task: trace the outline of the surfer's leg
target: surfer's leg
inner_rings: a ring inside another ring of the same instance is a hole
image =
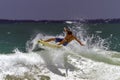
[[[44,41],[46,42],[55,41],[55,38],[51,38],[47,40]]]

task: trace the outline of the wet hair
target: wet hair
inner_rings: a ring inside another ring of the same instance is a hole
[[[72,35],[72,31],[67,31],[68,36],[69,35]]]
[[[66,27],[67,30],[70,31],[70,28]]]

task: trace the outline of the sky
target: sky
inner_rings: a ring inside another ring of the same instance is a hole
[[[22,20],[26,19],[39,20],[60,20],[83,19],[106,19],[111,18],[109,19],[116,18],[120,18],[120,0],[0,0],[0,19],[11,19],[13,20],[18,19]]]

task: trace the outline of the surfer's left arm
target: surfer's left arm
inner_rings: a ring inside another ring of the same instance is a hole
[[[84,44],[78,39],[74,36],[74,39],[82,46],[84,46]]]

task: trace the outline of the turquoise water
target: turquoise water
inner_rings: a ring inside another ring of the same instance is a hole
[[[25,48],[26,50],[25,46],[26,48],[26,42],[32,38],[39,33],[48,34],[57,35],[55,34],[60,34],[62,30],[65,25],[64,23],[12,23],[8,24],[0,24],[0,53],[10,53],[16,48],[20,49],[18,50],[26,51]]]
[[[103,39],[105,39],[108,44],[110,50],[119,51],[120,51],[120,40],[119,42],[120,38],[120,23],[113,23],[115,24],[110,23],[106,23],[104,24],[94,24],[86,25],[90,28],[86,31],[89,33],[91,34],[89,35],[94,34],[99,36]]]
[[[10,53],[16,48],[17,48],[22,51],[26,51],[26,42],[32,38],[33,38],[39,33],[50,35],[55,35],[53,36],[61,34],[63,31],[63,27],[67,26],[72,27],[77,25],[75,24],[73,25],[72,23],[70,26],[70,24],[53,22],[47,22],[33,23],[35,22],[27,23],[22,23],[18,22],[20,23],[12,23],[4,24],[0,24],[0,53]],[[109,23],[101,24],[102,23],[98,24],[97,23],[95,24],[85,24],[79,27],[81,27],[85,29],[81,31],[83,32],[85,31],[88,33],[84,35],[86,36],[97,35],[101,38],[104,39],[106,39],[108,43],[107,46],[109,43],[109,49],[112,50],[116,51],[120,51],[119,47],[120,43],[119,38],[120,40],[120,30],[119,32],[120,28],[120,26],[119,28],[120,24],[119,23],[113,24]],[[85,36],[84,38],[86,38]]]

